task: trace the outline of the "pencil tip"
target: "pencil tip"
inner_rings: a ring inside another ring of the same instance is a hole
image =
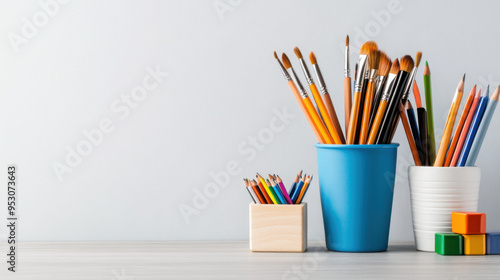
[[[462,80],[463,81],[465,81],[466,74],[464,73]]]
[[[428,62],[426,60],[426,66],[428,66]]]

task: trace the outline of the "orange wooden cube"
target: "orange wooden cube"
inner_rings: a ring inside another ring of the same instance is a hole
[[[486,214],[482,213],[470,212],[452,212],[452,232],[459,234],[486,234]]]
[[[485,255],[486,253],[486,239],[485,234],[478,234],[476,235],[463,235],[463,239],[464,241],[463,246],[465,256],[466,255]]]

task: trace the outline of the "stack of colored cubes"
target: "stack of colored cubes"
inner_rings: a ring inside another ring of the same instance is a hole
[[[452,233],[435,233],[435,252],[442,255],[475,255],[496,254],[500,254],[500,233],[486,233],[486,216],[484,213],[468,212],[452,212]]]

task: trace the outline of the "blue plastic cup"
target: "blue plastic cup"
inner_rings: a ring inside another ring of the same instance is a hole
[[[387,250],[397,161],[397,149],[398,143],[378,145],[338,145],[316,144],[317,152],[320,192],[326,240],[326,245],[329,250],[349,252],[377,252]]]

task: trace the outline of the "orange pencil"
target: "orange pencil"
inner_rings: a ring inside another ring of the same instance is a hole
[[[473,102],[476,90],[476,85],[474,85],[467,99],[463,109],[462,114],[459,121],[457,126],[451,143],[448,149],[444,166],[448,167],[451,163],[454,152],[459,140],[460,134],[462,130]]]
[[[464,83],[465,77],[465,73],[462,79],[457,87],[448,116],[447,122],[445,126],[445,130],[441,140],[434,164],[435,167],[443,166],[447,150],[456,118],[460,104],[463,94]]]
[[[372,102],[373,102],[375,86],[375,82],[378,76],[378,69],[380,56],[380,52],[377,50],[371,50],[368,55],[369,75],[369,80],[366,91],[365,102],[363,107],[363,111],[359,141],[359,144],[366,144],[367,139],[369,132],[369,121],[371,114]]]
[[[315,54],[311,51],[309,58],[318,79],[318,83],[322,97],[330,118],[339,137],[342,144],[345,144],[345,138],[337,116],[337,114],[330,96],[327,89],[321,72],[316,59]]]
[[[473,120],[476,111],[478,107],[479,103],[481,99],[481,90],[480,88],[477,92],[472,105],[468,113],[467,119],[461,132],[459,140],[454,152],[453,155],[450,165],[452,167],[456,166],[457,163],[466,140],[468,132]]]
[[[387,108],[390,99],[390,95],[392,87],[396,79],[397,75],[400,70],[399,60],[395,59],[391,66],[389,75],[388,76],[377,111],[375,118],[372,125],[368,139],[367,144],[375,144],[379,130],[381,124]]]
[[[334,125],[329,115],[325,105],[307,67],[300,50],[298,47],[294,47],[294,52],[299,60],[302,69],[308,84],[312,93],[313,98],[319,110],[319,114],[322,118],[331,137],[333,138],[334,144],[341,144],[342,142],[340,138],[339,134]]]
[[[312,103],[296,74],[294,70],[291,65],[290,61],[287,56],[283,52],[282,57],[283,63],[285,68],[290,71],[290,75],[285,71],[289,77],[285,77],[288,79],[290,85],[290,81],[294,81],[297,87],[292,88],[292,90],[296,96],[297,92],[302,99],[305,109],[309,114],[313,124],[314,129],[317,131],[321,139],[320,143],[329,144],[334,144],[334,141],[332,137],[328,132],[327,129],[321,120]]]
[[[258,184],[254,178],[252,181],[250,181],[253,189],[254,187],[259,189],[263,196],[265,201],[263,204],[273,204],[273,202],[269,196],[266,190],[260,181]]]
[[[354,144],[357,131],[358,131],[358,126],[357,128],[359,114],[361,109],[361,102],[363,85],[365,78],[365,74],[367,70],[368,52],[379,49],[376,43],[372,41],[368,41],[363,44],[360,50],[359,67],[358,72],[356,78],[356,82],[354,92],[354,98],[353,103],[351,109],[351,114],[349,122],[349,128],[348,133],[347,144]]]
[[[405,113],[405,107],[401,102],[399,108],[401,122],[402,122],[405,132],[410,148],[416,166],[420,166],[422,165],[420,159],[415,141],[414,141],[410,126],[407,117]]]
[[[300,204],[305,194],[312,179],[312,176],[308,174],[305,180],[304,184],[300,192],[295,204]]]

